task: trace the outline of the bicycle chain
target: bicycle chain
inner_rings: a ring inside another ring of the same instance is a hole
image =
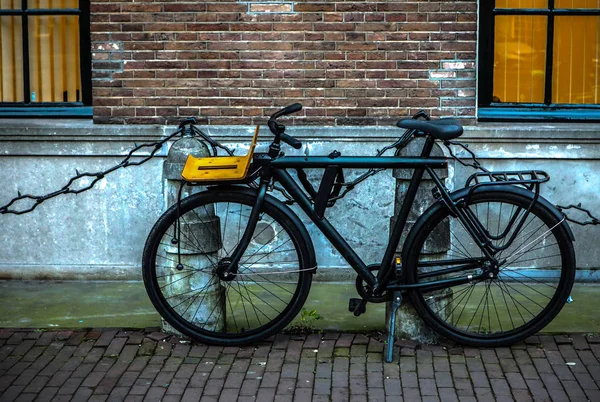
[[[465,167],[471,167],[486,173],[493,173],[481,165],[481,164],[477,159],[476,155],[469,149],[467,144],[464,144],[457,141],[451,141],[447,140],[443,142],[449,152],[451,157]],[[592,225],[600,225],[600,219],[596,218],[588,209],[582,207],[580,202],[578,205],[569,204],[568,206],[554,205],[562,214],[566,220],[573,223],[581,226]],[[574,218],[571,218],[563,211],[569,209],[575,209],[585,213],[590,219],[589,221],[581,221]],[[465,162],[457,157],[451,149],[451,145],[455,145],[460,147],[470,155],[470,159],[474,162]]]
[[[233,155],[233,151],[216,141],[193,125],[196,123],[195,119],[190,118],[181,123],[176,131],[164,138],[158,141],[139,145],[135,143],[135,146],[120,163],[108,169],[99,172],[89,173],[91,172],[80,173],[76,168],[76,175],[69,180],[68,183],[59,190],[40,196],[28,194],[23,195],[19,191],[17,196],[5,205],[0,207],[0,214],[13,214],[18,215],[27,213],[33,211],[42,203],[47,200],[63,194],[74,194],[76,195],[93,188],[97,182],[109,174],[119,169],[131,166],[138,166],[143,164],[154,157],[164,144],[179,135],[188,135],[192,137],[199,136],[208,142],[212,149],[215,156],[216,154],[216,148],[223,148],[229,155]],[[31,200],[32,204],[30,208],[16,209],[10,209],[11,206],[21,200]],[[152,148],[149,154],[137,161],[132,161],[132,158],[138,158],[143,156],[135,154],[143,148]],[[81,184],[77,185],[80,179],[92,179],[88,185]],[[190,125],[187,129],[185,125]]]
[[[445,140],[443,143],[447,149],[451,157],[462,165],[466,167],[470,167],[483,172],[488,173],[492,173],[488,169],[484,167],[478,160],[474,152],[469,149],[467,144],[464,144],[460,142],[456,141]],[[456,156],[452,150],[451,145],[454,145],[460,147],[470,155],[470,159],[474,162],[469,163],[465,162]]]
[[[17,197],[13,198],[10,202],[0,208],[0,214],[13,214],[18,215],[30,212],[36,209],[42,203],[47,200],[63,194],[73,194],[77,195],[94,187],[96,183],[107,175],[121,168],[125,168],[129,166],[138,166],[150,160],[162,147],[167,142],[177,135],[182,134],[184,130],[181,128],[160,141],[138,145],[135,146],[120,163],[108,169],[98,172],[91,173],[89,172],[81,173],[76,169],[77,174],[68,181],[68,183],[59,190],[40,196],[28,194],[22,195],[19,191]],[[10,209],[11,206],[21,200],[31,200],[33,203],[31,207],[22,209]],[[135,157],[139,157],[142,155],[135,155],[136,152],[144,148],[153,148],[148,155],[138,161],[130,160]],[[77,185],[78,180],[88,178],[92,179],[90,183],[86,186],[83,184]]]
[[[592,225],[600,225],[600,220],[592,215],[590,211],[582,207],[581,208],[581,204],[575,205],[571,204],[567,206],[555,205],[558,210],[564,215],[567,220],[573,223],[581,226]],[[588,221],[580,221],[573,218],[568,217],[564,210],[572,208],[584,212],[591,219]]]
[[[233,155],[233,151],[218,142],[194,126],[195,119],[188,119],[181,123],[178,130],[158,141],[135,146],[120,163],[108,169],[98,172],[91,173],[89,172],[81,173],[76,169],[76,176],[72,177],[65,186],[59,190],[40,196],[28,194],[22,195],[19,191],[17,196],[0,208],[0,214],[10,214],[21,215],[32,211],[45,201],[63,194],[79,194],[93,188],[98,181],[102,179],[108,174],[122,168],[141,165],[154,157],[164,144],[179,135],[184,135],[187,131],[192,137],[196,135],[201,137],[209,143],[216,156],[216,148],[224,149],[229,155]],[[470,167],[486,173],[491,173],[487,168],[483,167],[474,153],[469,149],[468,145],[455,141],[446,140],[443,143],[449,151],[450,157],[466,167]],[[600,225],[600,220],[592,215],[590,211],[578,205],[571,204],[567,206],[556,205],[557,209],[565,216],[566,220],[581,226],[590,225]],[[350,182],[342,183],[344,190],[341,195],[334,197],[329,201],[335,201],[342,198],[358,184],[385,169],[369,169],[369,171]],[[567,209],[574,209],[584,212],[590,217],[590,221],[580,221],[570,217],[563,211]],[[378,152],[377,157],[392,148],[402,148],[412,139],[405,135],[400,140]],[[470,155],[471,163],[464,161],[457,157],[452,150],[451,145],[459,146]],[[34,202],[31,207],[19,210],[9,208],[17,202],[28,199]],[[71,188],[77,181],[84,178],[94,178],[88,185],[77,189]],[[134,153],[144,148],[152,148],[149,154],[138,161],[131,161],[132,158],[142,157]],[[289,203],[293,203],[293,199],[280,188],[275,186],[275,189],[282,192]],[[189,131],[185,130],[186,123],[190,127]]]

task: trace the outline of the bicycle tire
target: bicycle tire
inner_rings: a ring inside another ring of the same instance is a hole
[[[295,317],[307,298],[310,289],[314,267],[309,267],[310,255],[301,232],[288,214],[273,202],[265,202],[250,244],[241,258],[237,274],[226,278],[219,277],[214,270],[218,263],[232,253],[246,226],[243,220],[249,216],[257,197],[240,191],[214,190],[195,194],[182,200],[179,210],[175,204],[160,217],[149,234],[143,253],[143,280],[150,299],[161,316],[178,331],[196,340],[209,344],[231,346],[250,344],[264,339],[280,331]],[[178,270],[178,242],[183,263]]]
[[[410,293],[410,298],[417,312],[428,325],[440,334],[459,343],[480,347],[494,347],[510,345],[536,333],[547,325],[560,311],[568,298],[573,285],[576,267],[574,250],[569,232],[547,202],[538,201],[531,206],[531,210],[510,247],[498,254],[499,259],[506,262],[500,267],[497,277],[474,281],[442,290],[430,292],[413,289]],[[426,211],[415,225],[412,240],[405,249],[405,282],[411,284],[463,276],[470,272],[442,272],[439,270],[459,266],[458,260],[465,257],[479,258],[483,255],[458,219],[450,215],[447,207],[441,203],[436,203]],[[460,208],[470,208],[492,236],[498,237],[509,228],[514,231],[518,230],[516,225],[509,226],[509,216],[523,217],[532,202],[532,198],[521,191],[507,189],[493,189],[475,192]],[[505,238],[496,240],[498,246],[508,245],[499,243],[509,239],[512,231]],[[473,276],[484,270],[472,270]]]

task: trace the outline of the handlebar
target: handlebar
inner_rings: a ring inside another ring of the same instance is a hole
[[[290,105],[274,113],[270,118],[270,120],[274,120],[284,115],[288,115],[299,111],[302,110],[302,106],[299,102],[294,104]]]
[[[300,111],[303,106],[299,103],[295,103],[284,108],[276,112],[269,118],[268,125],[271,132],[275,135],[275,139],[271,147],[273,149],[271,157],[274,157],[276,148],[278,154],[279,141],[282,141],[296,149],[300,149],[302,147],[302,143],[295,138],[285,133],[286,126],[279,123],[275,120],[282,116],[291,114]]]
[[[280,139],[284,142],[291,146],[295,149],[299,149],[302,148],[302,142],[293,137],[288,135],[288,134],[283,133],[280,135]]]

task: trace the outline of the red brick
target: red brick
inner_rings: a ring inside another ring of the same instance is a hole
[[[199,110],[188,105],[202,107],[207,114],[208,123],[249,124],[269,111],[261,108],[299,101],[308,106],[317,103],[323,107],[308,109],[303,117],[290,120],[289,124],[387,124],[389,116],[408,111],[394,106],[426,102],[422,106],[438,114],[467,115],[474,110],[475,68],[464,70],[443,69],[441,63],[475,62],[477,4],[474,0],[451,2],[412,1],[408,2],[311,1],[296,3],[291,14],[289,4],[251,4],[251,11],[259,12],[247,14],[248,4],[232,0],[215,2],[171,1],[133,2],[92,0],[93,91],[96,121],[111,123],[151,123],[177,120],[179,116]],[[432,74],[442,71],[454,71],[450,79]]]

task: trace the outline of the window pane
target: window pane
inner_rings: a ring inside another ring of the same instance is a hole
[[[557,16],[555,20],[553,60],[553,103],[594,104],[600,104],[600,16]]]
[[[495,22],[495,39],[493,101],[498,102],[541,103],[544,101],[546,51],[546,36],[547,18],[543,16],[497,16]]]
[[[600,9],[600,0],[555,0],[555,9],[583,9],[596,8]]]
[[[81,82],[79,48],[79,16],[36,16],[29,18],[29,51],[30,73],[31,102],[70,102],[81,101]]]
[[[0,9],[20,9],[21,7],[21,1],[19,0],[0,0]]]
[[[21,17],[7,16],[0,16],[0,102],[24,102],[23,85],[23,69],[22,62],[23,58],[22,47],[22,22]]]
[[[33,9],[41,8],[44,9],[53,9],[74,8],[79,8],[79,0],[28,0],[28,8]]]
[[[497,0],[495,6],[498,8],[548,8],[548,0]]]

